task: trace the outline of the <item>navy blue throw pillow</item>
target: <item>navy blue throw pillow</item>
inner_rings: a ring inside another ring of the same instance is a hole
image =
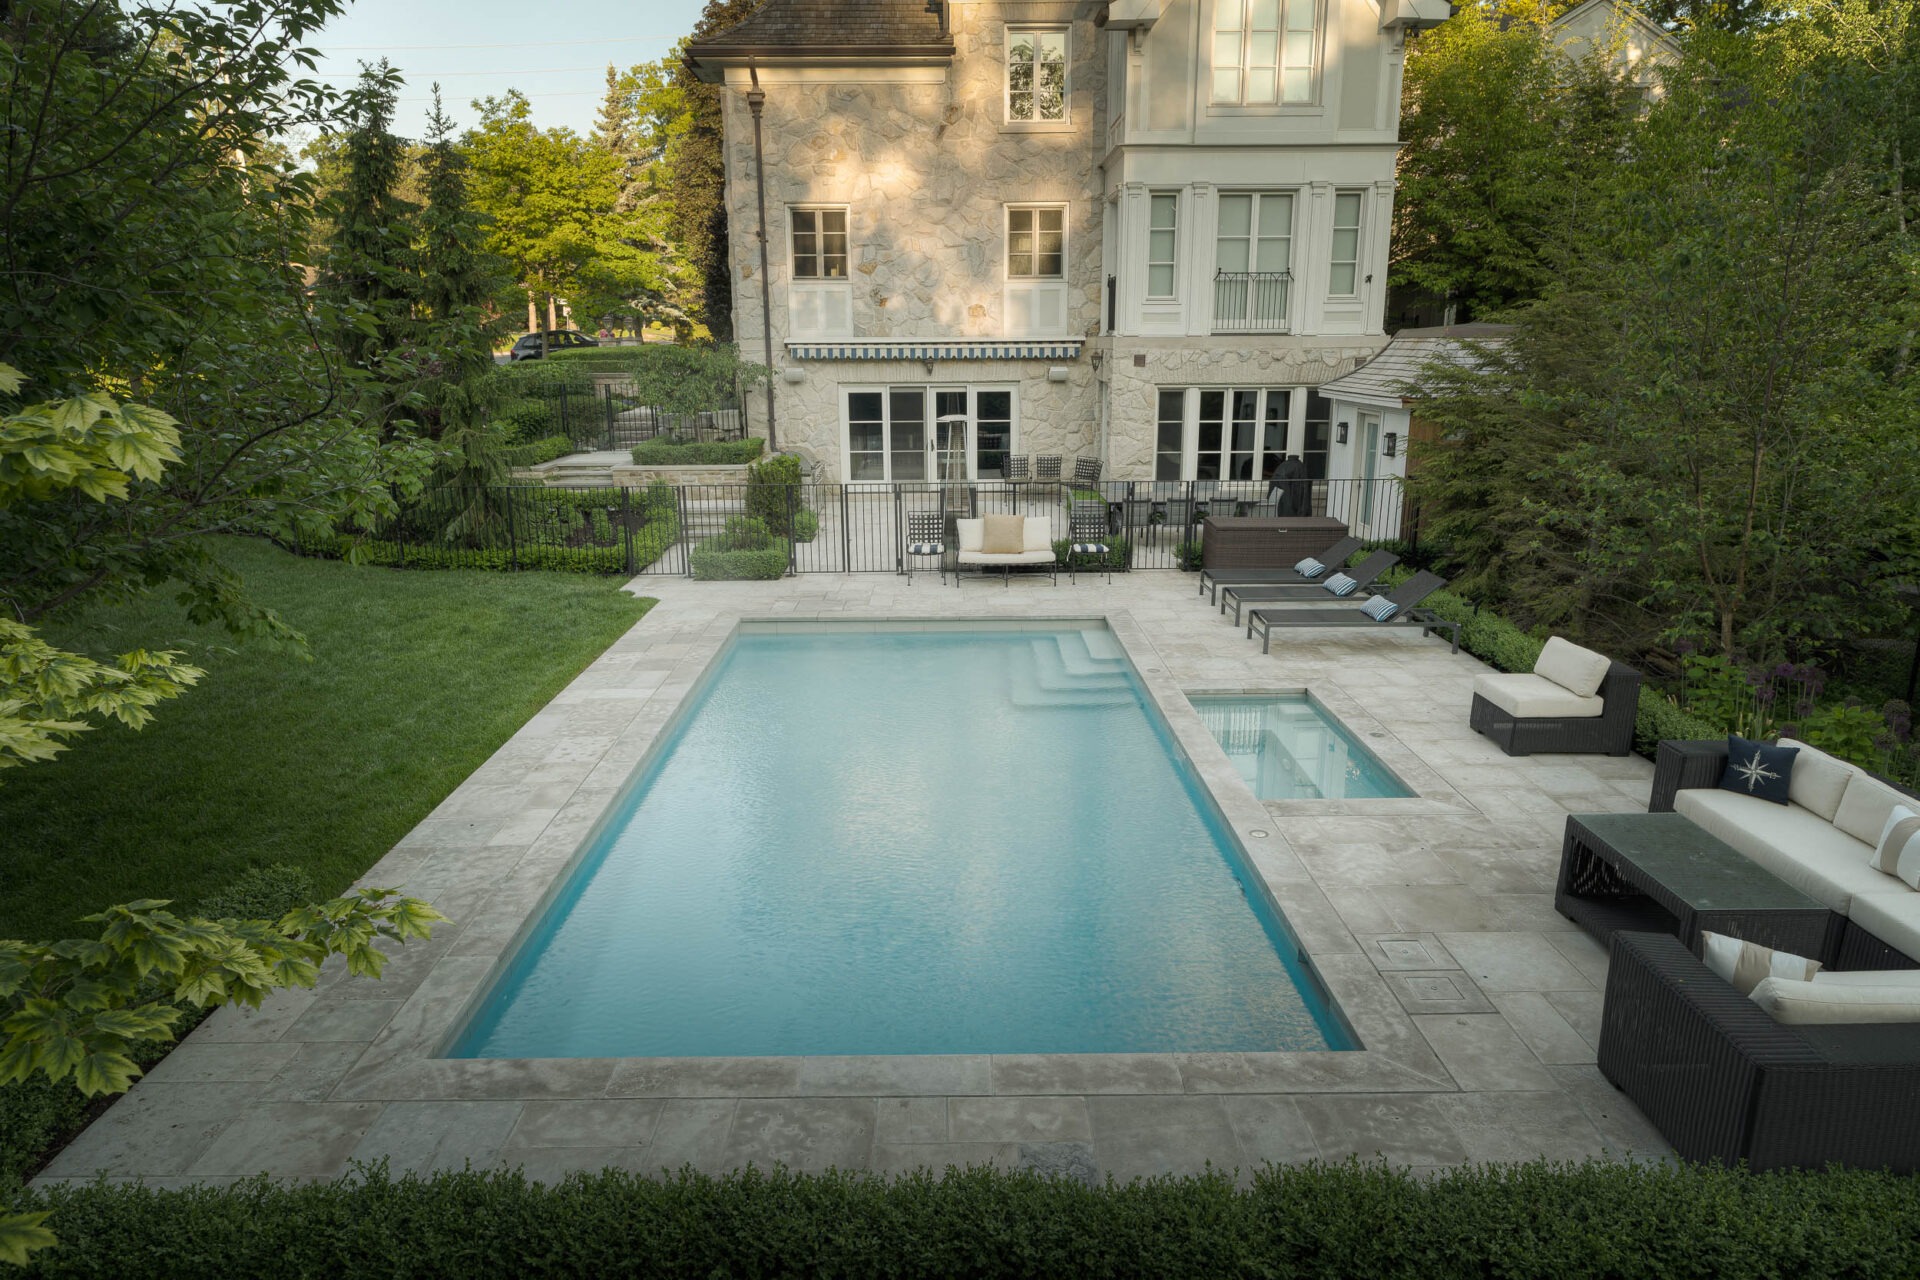
[[[1799,749],[1751,741],[1736,735],[1728,735],[1728,761],[1719,784],[1720,788],[1783,805],[1788,804],[1790,771]]]

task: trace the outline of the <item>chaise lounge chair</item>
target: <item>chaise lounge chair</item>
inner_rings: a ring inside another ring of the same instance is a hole
[[[1210,583],[1213,591],[1212,603],[1218,603],[1218,592],[1222,586],[1235,583],[1254,584],[1296,584],[1312,582],[1322,575],[1309,577],[1299,572],[1296,566],[1282,568],[1244,568],[1202,569],[1198,594],[1208,594]],[[1323,551],[1312,557],[1327,567],[1327,573],[1336,570],[1363,545],[1359,538],[1348,536],[1340,539]]]
[[[1428,571],[1420,571],[1385,596],[1375,595],[1356,607],[1332,609],[1309,605],[1251,610],[1247,618],[1247,637],[1260,633],[1263,654],[1270,652],[1270,637],[1272,628],[1355,629],[1380,629],[1419,626],[1423,636],[1442,629],[1451,631],[1452,651],[1457,653],[1460,625],[1414,607],[1434,591],[1446,585],[1444,579]]]
[[[1379,576],[1399,561],[1397,556],[1387,551],[1374,551],[1351,569],[1331,571],[1321,578],[1303,583],[1259,584],[1233,583],[1224,585],[1220,592],[1220,612],[1224,614],[1230,601],[1233,605],[1234,625],[1239,626],[1243,607],[1249,600],[1294,603],[1327,603],[1348,598],[1361,589],[1370,587]]]
[[[1016,517],[992,516],[956,520],[959,569],[974,567],[984,570],[999,566],[1003,572],[1003,582],[1009,579],[1012,567],[1031,566],[1045,569],[1050,579],[1054,581],[1057,571],[1057,562],[1053,549],[1050,518],[1042,516]],[[985,551],[987,520],[1016,519],[1022,520],[1022,549],[1018,551]]]

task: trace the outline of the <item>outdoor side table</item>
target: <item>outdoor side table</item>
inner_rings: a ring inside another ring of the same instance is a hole
[[[1576,814],[1567,818],[1554,907],[1605,944],[1616,930],[1670,933],[1697,953],[1699,932],[1710,930],[1812,958],[1823,958],[1832,913],[1821,903],[1794,888],[1682,815],[1672,813]]]

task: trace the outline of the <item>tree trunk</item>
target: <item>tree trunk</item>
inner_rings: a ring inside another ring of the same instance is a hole
[[[537,309],[534,291],[530,288],[527,292],[527,332],[532,333],[538,330],[538,320]]]
[[[556,299],[550,292],[547,296],[548,330],[555,330],[559,328],[556,311]]]

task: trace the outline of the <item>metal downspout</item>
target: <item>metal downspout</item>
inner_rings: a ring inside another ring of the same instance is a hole
[[[769,454],[778,452],[773,381],[773,347],[771,333],[771,313],[768,245],[762,131],[762,116],[766,95],[759,85],[756,70],[750,61],[749,68],[752,87],[745,97],[753,119],[757,193],[760,290],[762,295],[764,364],[766,369],[766,400]]]

